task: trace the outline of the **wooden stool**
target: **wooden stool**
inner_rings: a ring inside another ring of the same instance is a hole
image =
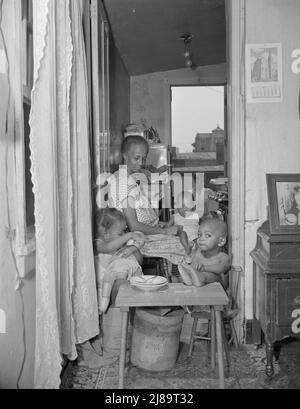
[[[213,309],[214,308],[210,308],[210,312],[200,311],[195,311],[191,313],[191,317],[194,318],[192,328],[190,340],[188,353],[188,357],[191,357],[195,339],[196,340],[204,340],[210,342],[210,355],[211,367],[214,371],[215,369],[216,342],[216,333],[215,328],[216,330],[215,315]],[[226,359],[227,367],[229,371],[230,366],[229,347],[226,337],[224,322],[223,314],[221,312],[222,324],[222,338]],[[208,320],[208,337],[197,335],[196,332],[197,326],[199,318]]]
[[[239,346],[238,338],[236,332],[233,321],[240,311],[237,304],[237,298],[240,281],[240,276],[241,270],[232,267],[229,272],[229,278],[231,282],[231,288],[228,292],[229,302],[225,313],[222,313],[222,328],[224,347],[227,363],[229,368],[229,350],[228,346],[233,342],[237,349]],[[212,367],[214,367],[215,353],[215,330],[214,315],[215,314],[203,311],[194,311],[191,315],[194,319],[192,327],[191,335],[188,354],[189,358],[192,354],[193,344],[196,339],[211,341],[211,359]],[[209,328],[209,332],[208,337],[203,337],[196,334],[197,323],[199,318],[208,320]],[[231,335],[228,343],[226,340],[225,324],[229,324]]]

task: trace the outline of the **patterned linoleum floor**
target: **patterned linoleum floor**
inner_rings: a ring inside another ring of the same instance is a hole
[[[296,348],[282,346],[278,361],[274,360],[274,376],[271,381],[266,380],[265,369],[266,360],[264,347],[257,348],[253,345],[244,345],[237,350],[233,347],[230,351],[231,366],[224,382],[227,389],[300,389],[300,343],[296,343]],[[196,342],[192,358],[187,357],[188,345],[182,342],[180,346],[180,352],[174,368],[170,371],[156,372],[145,371],[127,363],[125,371],[125,389],[218,389],[218,374],[211,370],[205,342]],[[119,358],[117,350],[111,350],[110,353],[103,353],[103,366],[98,369],[90,369],[84,366],[79,366],[74,363],[68,365],[62,377],[61,389],[118,389],[118,372]]]

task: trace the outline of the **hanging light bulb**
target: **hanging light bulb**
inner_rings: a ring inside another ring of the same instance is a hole
[[[191,59],[190,58],[186,58],[185,61],[185,65],[187,68],[191,68],[193,65],[193,63]]]
[[[192,42],[193,35],[189,34],[185,34],[181,36],[180,35],[180,39],[184,41],[184,53],[183,53],[185,60],[185,65],[187,68],[191,68],[194,66],[190,50],[191,40]]]

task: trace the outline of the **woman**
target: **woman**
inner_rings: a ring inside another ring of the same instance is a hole
[[[128,226],[131,231],[140,231],[146,235],[145,244],[140,250],[143,255],[149,257],[160,257],[165,258],[172,263],[177,264],[181,261],[185,253],[184,248],[180,242],[178,235],[182,229],[179,225],[174,225],[174,221],[166,222],[160,222],[157,212],[151,206],[151,202],[149,196],[149,172],[143,169],[149,148],[147,141],[143,137],[136,135],[130,135],[125,138],[122,145],[122,153],[124,160],[124,166],[120,166],[119,170],[108,180],[110,188],[109,200],[111,206],[123,211]]]
[[[169,222],[160,222],[157,213],[151,206],[151,202],[149,199],[149,173],[142,168],[145,162],[149,149],[147,141],[142,137],[138,135],[127,136],[122,145],[122,154],[124,161],[124,166],[114,173],[113,177],[110,181],[110,204],[111,206],[123,211],[128,225],[131,231],[140,231],[147,235],[163,234],[166,235],[177,235],[179,227]]]

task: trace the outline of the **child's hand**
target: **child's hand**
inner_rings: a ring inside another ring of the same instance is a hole
[[[194,269],[198,271],[200,271],[203,265],[203,264],[198,262],[197,260],[193,260],[191,264]]]
[[[145,239],[141,239],[137,240],[130,239],[126,244],[128,245],[126,246],[134,246],[137,248],[135,249],[140,249],[144,246],[145,242]]]
[[[137,249],[137,247],[133,246],[127,246],[119,250],[116,254],[121,257],[127,258],[134,253]]]
[[[188,255],[187,254],[184,258],[183,263],[186,264],[191,264],[192,262],[192,257]]]
[[[133,232],[131,232],[130,235],[130,239],[138,241],[145,240],[145,236],[144,233],[137,231]]]

